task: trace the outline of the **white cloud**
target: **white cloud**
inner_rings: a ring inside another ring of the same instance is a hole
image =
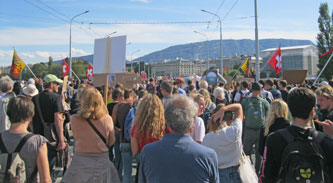
[[[81,49],[72,48],[71,51],[72,49],[72,56],[76,57],[81,56],[88,55],[88,53]]]

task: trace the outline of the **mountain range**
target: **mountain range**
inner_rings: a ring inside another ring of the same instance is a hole
[[[210,59],[214,59],[220,57],[220,40],[212,40],[207,42],[207,41],[191,43],[171,46],[165,49],[158,51],[153,52],[144,56],[137,58],[133,61],[144,61],[149,63],[162,60],[168,59],[172,59],[181,58],[189,60],[194,60],[198,59],[202,60],[206,60],[208,55]],[[255,44],[255,40],[246,39],[236,40],[231,39],[223,40],[222,48],[224,57],[228,57],[236,55],[255,55],[255,50],[256,46]],[[312,41],[308,40],[277,39],[260,39],[259,42],[259,53],[263,50],[271,48],[276,48],[280,45],[282,47],[292,46],[309,45],[315,45]],[[73,57],[73,60],[78,59],[82,59],[87,61],[92,64],[93,60],[93,55],[88,55],[84,56],[78,57]],[[61,64],[63,61],[55,61],[56,64]],[[207,50],[207,44],[209,49]]]

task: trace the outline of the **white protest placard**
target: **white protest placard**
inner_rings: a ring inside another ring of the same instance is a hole
[[[126,57],[126,36],[118,36],[116,37],[112,37],[97,39],[95,39],[94,51],[93,62],[94,73],[96,74],[111,73],[121,73],[125,72],[126,62],[125,55]]]

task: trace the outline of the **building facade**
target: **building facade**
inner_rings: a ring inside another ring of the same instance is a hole
[[[316,76],[318,71],[318,67],[317,66],[319,58],[318,57],[318,50],[315,46],[311,45],[303,45],[303,46],[281,47],[282,72],[286,70],[307,70],[307,75],[311,77],[312,76]],[[266,64],[274,54],[275,53],[277,49],[275,48],[270,48],[272,49],[267,49],[262,51],[262,54],[264,58],[264,63]],[[263,71],[268,72],[275,72],[272,67],[271,67],[267,64],[263,70]]]

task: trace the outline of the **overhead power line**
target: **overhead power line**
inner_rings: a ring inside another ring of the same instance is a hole
[[[88,24],[201,24],[208,23],[211,21],[178,21],[180,22],[174,21],[170,21],[172,22],[92,22]]]

